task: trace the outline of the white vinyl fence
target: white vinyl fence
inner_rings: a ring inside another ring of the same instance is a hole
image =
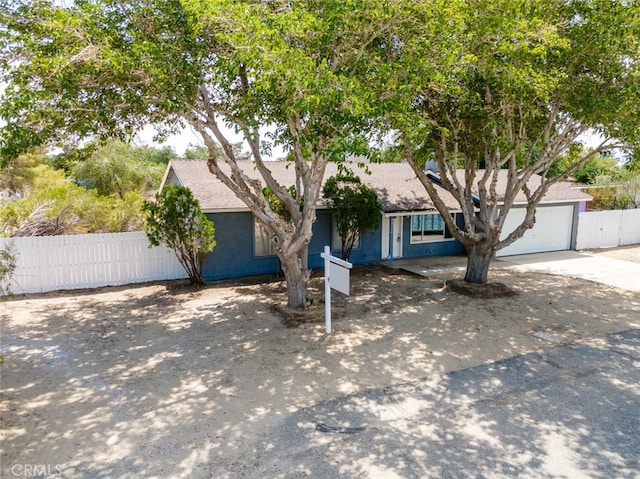
[[[640,244],[640,209],[629,209],[625,210],[594,211],[586,212],[581,212],[579,215],[578,228],[576,242],[576,249],[579,250],[595,248],[620,246],[634,244]]]
[[[44,292],[63,289],[75,289],[127,284],[139,282],[185,278],[186,274],[172,250],[163,246],[150,248],[144,232],[93,234],[38,237],[0,238],[0,249],[12,242],[17,255],[17,266],[10,289],[13,294]]]

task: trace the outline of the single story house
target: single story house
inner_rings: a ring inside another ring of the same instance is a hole
[[[444,223],[420,181],[407,163],[366,164],[369,174],[355,163],[349,166],[367,185],[376,191],[383,206],[381,227],[375,231],[363,234],[351,254],[350,261],[355,264],[371,263],[390,258],[402,259],[441,255],[464,254],[465,249],[445,228]],[[199,201],[203,211],[215,224],[217,246],[205,259],[203,275],[206,280],[211,280],[279,272],[279,262],[269,239],[246,205],[208,170],[206,160],[176,160],[169,163],[161,188],[168,184],[178,184],[188,187]],[[535,226],[520,239],[498,254],[506,255],[570,249],[574,247],[578,214],[592,197],[561,183],[552,187],[537,210]],[[317,211],[312,240],[309,247],[309,267],[322,268],[323,261],[320,255],[326,245],[330,245],[333,251],[340,252],[340,244],[331,215],[321,202]],[[286,186],[295,184],[295,170],[292,164],[284,161],[269,162],[269,168],[277,180]],[[503,231],[511,232],[523,218],[525,201],[524,197],[518,199],[509,214]],[[441,197],[460,225],[464,223],[456,200],[442,188]],[[250,176],[258,179],[259,175],[251,161],[242,162],[242,168]],[[337,165],[329,163],[324,178],[337,174]],[[506,183],[506,177],[501,176],[497,190]]]

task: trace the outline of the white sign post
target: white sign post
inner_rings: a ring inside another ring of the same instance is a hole
[[[335,289],[349,296],[349,271],[352,267],[352,264],[339,258],[335,257],[331,255],[329,246],[324,246],[324,253],[320,253],[324,261],[325,293],[325,316],[326,334],[331,334],[331,288]]]

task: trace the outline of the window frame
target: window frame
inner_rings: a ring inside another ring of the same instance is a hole
[[[342,251],[343,247],[341,239],[337,231],[337,226],[335,221],[332,216],[331,222],[332,226],[332,236],[331,240],[332,250],[337,251],[339,250]],[[358,232],[358,235],[356,241],[353,246],[352,251],[360,249],[361,241],[361,232]]]
[[[411,215],[410,226],[410,244],[420,244],[455,240],[447,228],[446,224],[439,212],[435,212],[431,213],[423,213]],[[434,217],[439,216],[442,226],[442,230],[429,229],[425,229],[425,217]],[[420,218],[420,226],[418,235],[414,233],[414,218]],[[441,234],[425,234],[425,231],[441,231]],[[457,224],[457,212],[451,212],[453,219]]]
[[[266,230],[254,216],[253,219],[253,251],[254,257],[258,257],[262,258],[265,257],[276,256],[275,245],[269,236]],[[265,245],[269,252],[263,252]]]

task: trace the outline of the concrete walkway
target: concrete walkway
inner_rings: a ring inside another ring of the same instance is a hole
[[[535,271],[584,279],[635,292],[640,292],[640,264],[610,257],[591,253],[571,251],[553,252],[501,257],[494,260],[490,268],[516,268],[520,270]],[[466,267],[466,256],[448,256],[396,261],[394,266],[428,277],[436,277],[454,272],[464,274]]]

